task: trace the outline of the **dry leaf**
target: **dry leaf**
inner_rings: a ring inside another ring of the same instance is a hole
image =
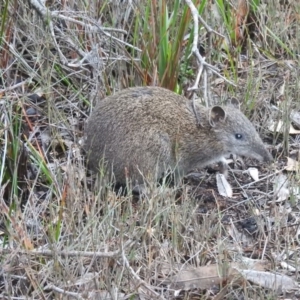
[[[219,194],[225,197],[232,197],[233,193],[232,189],[226,178],[223,174],[219,174],[219,172],[216,177],[217,185],[218,190]]]
[[[260,286],[264,288],[270,289],[274,291],[275,290],[280,293],[290,291],[295,289],[299,289],[299,287],[296,282],[295,282],[289,277],[285,275],[279,274],[274,274],[269,272],[265,272],[252,270],[239,270],[240,274],[242,274],[245,279]]]
[[[297,269],[294,267],[290,265],[285,262],[281,262],[280,264],[283,269],[286,269],[292,272],[297,272]]]
[[[261,271],[271,267],[270,262],[261,260],[257,260],[244,257],[240,257],[240,262],[236,263],[228,263],[221,265],[216,264],[212,265],[197,267],[197,268],[187,265],[182,265],[182,267],[177,266],[178,272],[175,276],[171,276],[166,280],[158,280],[158,282],[165,284],[170,284],[171,289],[180,290],[189,290],[197,288],[200,289],[212,289],[220,285],[223,281],[225,276],[227,281],[239,281],[240,274],[236,269],[248,269],[257,270]],[[170,267],[169,273],[171,270],[175,271],[170,264],[169,269]]]
[[[273,190],[275,195],[277,195],[277,201],[279,201],[279,202],[287,200],[289,196],[289,182],[287,176],[283,174],[280,174],[274,178],[273,183]]]
[[[300,126],[300,112],[298,111],[293,110],[290,115],[290,117],[294,124],[295,123],[299,128]]]
[[[283,83],[279,88],[278,93],[279,91],[279,97],[282,96],[284,96],[285,88],[285,82],[283,82]]]
[[[297,161],[291,158],[287,157],[287,164],[285,168],[285,170],[290,171],[299,171],[300,169],[300,163]]]
[[[300,132],[300,130],[295,129],[291,124],[290,127],[289,134],[299,134]]]
[[[284,124],[282,120],[277,121],[279,122],[272,122],[268,127],[269,130],[274,132],[274,131],[276,132],[283,133],[284,129]],[[295,129],[292,125],[290,125],[289,132],[289,134],[300,134],[300,130]]]
[[[215,286],[219,286],[222,280],[219,270],[218,265],[209,265],[207,266],[202,266],[197,268],[189,267],[185,267],[185,269],[178,272],[178,274],[169,278],[168,282],[171,283],[171,288],[174,289],[190,290],[193,289],[210,289]]]
[[[240,257],[240,262],[238,263],[234,263],[232,266],[232,268],[245,269],[249,269],[259,271],[264,271],[271,268],[271,264],[270,261],[257,259],[254,259],[246,257]]]
[[[251,176],[254,181],[258,181],[259,180],[259,176],[258,169],[253,167],[249,167],[251,168],[248,168],[249,175]]]
[[[283,123],[280,119],[278,122],[273,121],[269,124],[268,129],[273,132],[283,132],[282,126],[283,128]]]

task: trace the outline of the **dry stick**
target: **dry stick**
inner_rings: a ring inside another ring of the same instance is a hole
[[[198,12],[198,11],[191,0],[185,0],[186,3],[189,7],[191,11],[193,18],[194,24],[193,41],[192,52],[196,57],[200,65],[199,68],[198,72],[197,79],[194,84],[189,90],[192,91],[198,89],[199,79],[200,81],[201,74],[204,68],[208,69],[228,83],[235,86],[235,84],[227,79],[219,73],[220,71],[219,69],[207,63],[203,57],[201,55],[198,48],[198,36],[199,34],[198,29],[199,25],[198,21],[199,19],[201,23],[209,33],[214,33],[220,36],[225,37],[212,29],[201,17]]]
[[[243,189],[249,187],[254,184],[258,184],[257,183],[264,180],[268,178],[276,175],[282,172],[284,170],[278,170],[273,173],[259,179],[259,180],[251,182],[245,185],[239,187],[239,189]],[[252,200],[248,198],[235,204],[222,211],[223,213],[229,210],[242,204],[248,202],[246,201]],[[274,195],[273,196],[274,198]]]
[[[7,153],[6,154],[8,147],[8,134],[7,130],[8,126],[8,121],[5,115],[4,118],[4,129],[5,127],[4,134],[4,141],[5,143],[3,152],[2,156],[2,160],[0,174],[0,181],[3,187],[4,181],[3,181],[5,166],[6,166],[5,162]],[[2,187],[1,190],[4,190]]]
[[[31,78],[27,78],[27,79],[14,85],[7,87],[3,89],[0,89],[0,94],[2,94],[2,93],[10,91],[15,89],[26,84],[27,82],[28,84],[31,80]]]
[[[199,126],[201,126],[201,120],[199,112],[196,108],[195,105],[195,93],[192,93],[192,98],[193,110],[196,117],[198,127]],[[203,71],[204,65],[202,64],[200,64],[200,67],[198,71],[198,74],[197,74],[194,86],[195,86],[196,82],[198,86],[198,84],[200,80],[201,75]],[[188,89],[190,90],[193,88]],[[206,99],[205,102],[207,102]],[[207,104],[206,106],[208,106]]]
[[[267,175],[264,177],[260,178],[260,179],[249,183],[239,187],[241,189],[248,187],[250,187],[252,185],[264,180],[268,178],[276,175],[282,172],[284,170],[278,170],[274,172],[274,173]]]
[[[57,18],[72,22],[73,23],[80,25],[83,27],[88,29],[90,33],[91,32],[98,32],[99,30],[109,32],[115,32],[125,34],[127,34],[127,31],[123,29],[115,28],[104,27],[100,26],[94,21],[89,19],[84,16],[81,16],[81,19],[91,22],[95,24],[95,26],[88,24],[72,18],[70,17],[65,16],[60,13],[56,11],[51,11],[51,16],[53,17],[57,17]]]
[[[199,34],[198,29],[199,27],[198,18],[202,24],[205,28],[209,34],[214,33],[220,36],[225,37],[212,29],[201,17],[198,12],[198,11],[191,0],[185,0],[186,4],[189,6],[191,13],[193,17],[194,24],[193,41],[192,52],[196,57],[199,66],[197,75],[193,86],[188,89],[189,91],[193,91],[198,89],[199,82],[203,71],[205,72],[204,81],[204,96],[207,107],[208,105],[208,101],[207,94],[208,96],[207,87],[207,74],[206,70],[208,69],[213,73],[220,77],[226,82],[230,84],[235,86],[235,84],[230,81],[220,74],[220,70],[205,61],[205,57],[203,58],[200,53],[198,47],[198,36]],[[201,126],[201,121],[200,117],[195,108],[195,102],[193,97],[193,108],[196,118],[198,126]]]
[[[203,93],[206,106],[207,107],[209,107],[211,103],[211,102],[208,98],[208,89],[209,91],[208,84],[208,73],[205,69],[203,76],[203,77],[204,92]]]
[[[90,32],[100,32],[107,36],[111,39],[116,41],[137,51],[142,52],[142,50],[126,42],[119,39],[108,33],[108,31],[112,31],[124,34],[127,34],[127,31],[120,29],[106,28],[99,25],[92,20],[88,19],[83,16],[81,18],[91,22],[92,23],[94,23],[94,26],[91,25],[63,15],[58,13],[59,12],[50,12],[48,13],[52,16],[50,17],[55,17],[61,19],[77,24],[85,28]]]
[[[87,298],[86,294],[83,298],[79,293],[67,291],[64,289],[58,287],[52,284],[48,285],[43,289],[46,290],[50,289],[52,290],[65,295],[73,297],[80,300],[83,299],[81,300],[87,299],[86,296]],[[122,297],[122,299],[132,299],[130,298],[134,295],[129,294],[129,295]],[[117,297],[113,298],[108,298],[111,299],[117,299]],[[88,294],[91,292],[90,290]],[[105,297],[105,299],[109,299],[107,298]],[[101,298],[96,298],[99,299]],[[118,296],[117,294],[116,296]],[[97,291],[96,292],[97,294]]]
[[[51,257],[56,256],[58,255],[66,257],[75,257],[82,256],[80,257],[103,258],[112,258],[120,256],[123,250],[119,250],[108,252],[102,252],[84,251],[66,250],[62,251],[48,250],[33,250],[29,251],[21,250],[17,250],[15,251],[17,254],[28,255],[41,256],[39,255]],[[14,253],[13,249],[1,249],[0,252],[2,254],[11,254],[13,251]],[[129,240],[122,246],[124,250],[124,248],[128,247],[134,243],[130,240]]]
[[[77,299],[82,300],[86,299],[86,298],[81,296],[79,293],[67,291],[67,290],[60,288],[52,284],[49,285],[44,288],[44,290],[52,290],[56,292],[64,295],[73,297]]]

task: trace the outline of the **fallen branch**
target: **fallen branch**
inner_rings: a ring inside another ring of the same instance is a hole
[[[45,256],[52,257],[56,256],[71,257],[77,257],[82,256],[80,257],[102,258],[108,258],[119,257],[122,253],[123,249],[128,247],[134,243],[130,240],[128,240],[123,246],[121,250],[119,249],[115,251],[107,252],[82,251],[69,250],[65,250],[63,251],[52,249],[54,250],[35,250],[35,249],[30,251],[22,250],[17,250],[15,251],[11,249],[1,249],[0,252],[2,254],[10,254],[14,252],[20,255],[24,255]]]

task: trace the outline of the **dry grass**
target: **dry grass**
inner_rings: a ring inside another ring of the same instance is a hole
[[[122,88],[144,84],[160,84],[159,62],[149,50],[147,35],[157,24],[141,22],[153,1],[45,1],[52,17],[44,19],[33,6],[34,1],[4,0],[0,5],[0,135],[1,139],[0,172],[1,191],[0,196],[1,244],[0,299],[265,299],[294,298],[299,296],[299,288],[289,288],[298,281],[299,237],[299,168],[297,163],[293,172],[283,172],[287,155],[297,160],[299,156],[299,137],[290,133],[290,122],[297,128],[298,102],[298,94],[300,6],[296,0],[283,5],[276,1],[261,1],[248,35],[229,48],[220,36],[212,35],[212,48],[206,60],[220,69],[222,74],[237,85],[231,85],[214,75],[208,74],[211,101],[220,103],[233,96],[241,100],[241,108],[251,119],[268,144],[276,162],[273,166],[257,166],[261,181],[255,182],[246,170],[257,162],[246,160],[244,165],[237,162],[233,164],[228,179],[234,191],[233,198],[221,197],[217,189],[215,173],[193,173],[182,187],[155,187],[147,197],[138,201],[130,196],[118,196],[111,190],[110,182],[100,176],[96,181],[86,172],[80,144],[84,122],[98,99]],[[189,54],[190,41],[181,47],[178,62],[178,77],[176,89],[188,94],[187,87],[192,86],[198,65]],[[201,15],[213,29],[226,36],[231,36],[213,2],[207,1]],[[257,273],[240,276],[237,271],[263,271],[264,279],[277,270],[284,286],[270,287],[258,277]],[[269,130],[271,125],[282,120],[284,133]],[[201,28],[199,42],[206,48],[208,39]],[[192,21],[190,20],[185,33],[192,33]],[[254,266],[245,265],[246,258],[250,258]],[[175,1],[167,1],[171,11]],[[179,17],[184,7],[181,2]]]

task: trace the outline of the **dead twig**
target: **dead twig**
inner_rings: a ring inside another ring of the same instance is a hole
[[[49,285],[44,288],[44,290],[52,290],[56,292],[64,295],[73,297],[73,298],[81,300],[86,299],[82,297],[79,293],[67,291],[66,290],[56,286],[52,284],[53,285]]]
[[[214,66],[210,64],[205,61],[205,57],[202,57],[199,51],[198,46],[198,42],[199,30],[198,32],[199,24],[199,20],[209,34],[214,33],[220,36],[225,37],[219,33],[211,28],[201,17],[198,12],[195,6],[191,0],[184,0],[189,7],[191,11],[194,23],[192,54],[196,57],[199,65],[197,76],[193,86],[188,91],[193,91],[199,89],[198,87],[201,76],[203,72],[206,73],[208,69],[210,71],[228,83],[235,86],[235,84],[220,74],[220,70]],[[207,94],[207,84],[204,84],[204,92],[205,102],[208,103]]]
[[[35,249],[31,251],[20,250],[16,250],[17,255],[27,255],[42,256],[46,256],[51,257],[59,255],[59,256],[70,257],[75,257],[82,256],[80,257],[102,258],[109,258],[118,257],[122,253],[123,249],[129,247],[130,244],[131,246],[133,241],[129,240],[122,246],[122,250],[119,249],[115,251],[107,252],[82,251],[66,250],[62,251],[48,250],[35,250]],[[2,254],[8,254],[13,252],[12,249],[2,249],[0,252]]]

